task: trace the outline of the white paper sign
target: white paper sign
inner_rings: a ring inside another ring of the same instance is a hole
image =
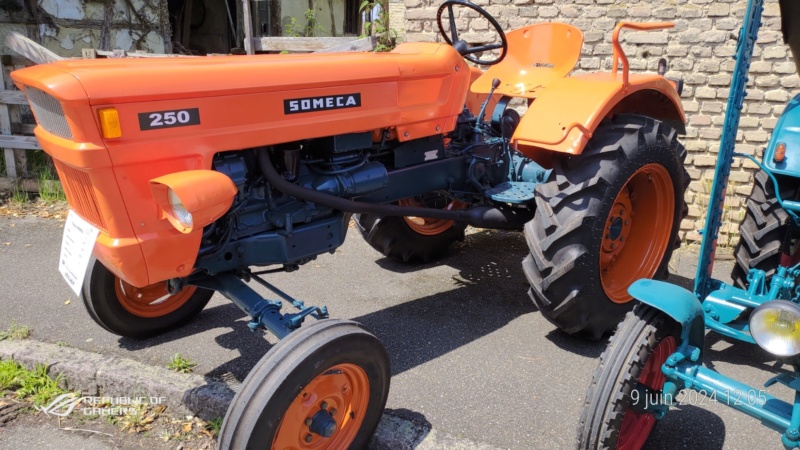
[[[100,230],[87,222],[74,212],[70,210],[64,227],[59,264],[59,271],[75,293],[80,296],[81,289],[96,239]]]

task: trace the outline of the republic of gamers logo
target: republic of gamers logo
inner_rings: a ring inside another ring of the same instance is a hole
[[[43,412],[48,415],[52,415],[62,417],[69,415],[86,397],[76,397],[76,394],[72,393],[67,393],[58,396],[48,405],[44,407],[35,406],[35,409]]]

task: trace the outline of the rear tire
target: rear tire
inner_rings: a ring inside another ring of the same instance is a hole
[[[637,115],[619,115],[599,126],[581,155],[557,160],[549,181],[536,187],[536,212],[533,220],[527,223],[524,230],[530,253],[523,261],[523,268],[531,286],[529,295],[544,317],[569,334],[580,334],[591,339],[598,339],[614,328],[634,304],[626,288],[635,280],[641,278],[665,278],[671,252],[681,244],[678,235],[680,222],[688,211],[683,196],[690,180],[683,166],[686,150],[678,143],[674,129],[654,119]]]
[[[277,343],[249,373],[229,407],[220,431],[218,448],[247,450],[276,448],[357,449],[365,447],[378,425],[388,396],[390,377],[389,356],[378,339],[355,322],[332,319],[326,319],[305,325]],[[335,421],[333,432],[324,438],[315,420],[330,425],[331,420]]]
[[[768,175],[763,171],[759,171],[755,176],[751,193],[747,200],[745,217],[740,226],[740,238],[734,252],[737,264],[733,267],[731,275],[734,285],[744,289],[747,285],[747,274],[752,267],[765,271],[768,278],[772,276],[780,262],[787,231],[789,217],[785,210],[780,207],[775,196],[774,186]],[[782,199],[791,199],[795,198],[800,184],[796,178],[778,177],[779,186]]]
[[[662,312],[646,305],[638,305],[620,324],[601,357],[587,393],[577,432],[577,448],[582,449],[638,449],[643,446],[656,423],[654,415],[633,410],[630,405],[638,396],[630,396],[639,382],[656,391],[662,391],[666,378],[660,368],[666,360],[677,348],[679,330],[675,323]]]
[[[81,296],[87,311],[94,321],[109,332],[125,337],[138,338],[151,337],[182,326],[193,317],[200,313],[213,295],[214,291],[190,286],[173,295],[167,294],[166,281],[142,288],[136,288],[126,283],[111,272],[96,258],[92,257],[84,282]]]
[[[359,231],[369,245],[380,252],[385,256],[405,263],[426,262],[436,259],[444,255],[453,243],[464,240],[466,224],[445,220],[432,220],[391,216],[382,216],[370,214],[354,214],[353,217]],[[434,193],[414,199],[405,199],[400,201],[400,205],[413,206],[419,206],[443,209],[457,207],[460,202],[448,200]]]

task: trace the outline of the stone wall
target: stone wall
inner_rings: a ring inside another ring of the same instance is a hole
[[[554,21],[570,23],[584,31],[583,54],[575,73],[611,69],[611,32],[618,21],[674,21],[674,29],[645,32],[622,31],[622,40],[633,71],[656,71],[658,59],[665,56],[669,62],[668,77],[683,78],[685,83],[682,99],[687,118],[687,134],[682,140],[689,153],[686,161],[687,169],[692,179],[686,198],[689,205],[689,215],[681,225],[681,237],[691,241],[700,239],[697,230],[702,228],[718,149],[736,45],[736,38],[746,5],[745,0],[492,0],[473,0],[496,18],[506,31],[532,23]],[[750,74],[751,81],[741,120],[736,151],[760,157],[780,114],[800,84],[790,53],[782,41],[778,0],[767,0],[761,29]],[[724,213],[728,225],[723,227],[720,246],[733,245],[738,241],[738,223],[744,216],[744,201],[749,193],[754,166],[750,161],[736,160],[730,178],[729,194]],[[435,16],[441,0],[405,0],[405,41],[442,41],[436,31]],[[469,36],[479,41],[492,39],[482,25],[474,26],[468,16],[459,24],[470,27]]]

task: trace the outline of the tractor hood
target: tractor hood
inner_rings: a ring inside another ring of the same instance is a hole
[[[401,45],[392,53],[350,53],[150,58],[67,60],[15,71],[12,77],[18,85],[33,86],[48,92],[63,101],[76,101],[80,95],[93,105],[122,103],[245,94],[367,84],[452,74],[456,65],[464,65],[463,60],[449,45],[417,43]],[[75,83],[76,79],[81,89]]]

